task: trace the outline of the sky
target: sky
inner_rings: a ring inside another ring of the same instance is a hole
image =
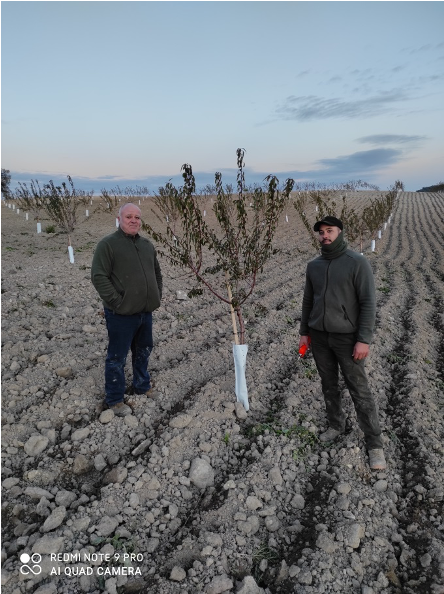
[[[259,183],[271,173],[283,181],[289,177],[300,183],[337,184],[359,179],[386,189],[399,178],[410,192],[444,179],[444,2],[217,2],[1,1],[1,167],[11,171],[11,187],[33,179],[45,184],[51,178],[57,185],[71,175],[76,188],[86,190],[141,185],[154,192],[171,179],[178,186],[182,164],[191,164],[198,188],[214,181],[214,174],[219,171],[225,184],[236,182],[236,148],[245,148],[246,184]]]

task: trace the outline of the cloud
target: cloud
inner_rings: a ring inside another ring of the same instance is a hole
[[[427,139],[427,136],[413,135],[406,135],[384,134],[377,134],[358,138],[357,142],[364,144],[382,145],[385,144],[415,144],[422,141]]]
[[[442,43],[434,44],[425,44],[419,47],[413,48],[410,51],[411,54],[420,53],[432,50],[433,51],[437,50],[441,50],[444,46],[444,42],[440,42]]]
[[[100,178],[101,179],[108,181],[116,180],[118,181],[124,177],[120,175],[106,175]],[[89,178],[84,178],[87,179]]]
[[[337,98],[327,99],[315,96],[289,96],[281,107],[277,108],[276,112],[280,119],[287,120],[306,121],[339,118],[345,118],[350,119],[368,117],[373,117],[385,113],[392,112],[396,110],[395,104],[409,99],[409,97],[404,91],[395,89],[390,91],[364,99],[352,101],[348,101]]]
[[[301,181],[310,181],[326,183],[332,183],[345,182],[351,179],[363,179],[368,182],[376,183],[374,175],[404,159],[404,153],[401,149],[387,148],[377,148],[366,151],[359,151],[352,154],[318,160],[315,164],[316,169],[302,170],[292,170],[273,172],[281,182],[288,178]],[[270,172],[262,173],[246,168],[245,177],[247,183],[261,183]],[[236,188],[236,169],[224,171],[223,183],[232,183]],[[196,181],[198,188],[203,185],[200,180],[200,174],[196,173]]]
[[[402,159],[403,153],[400,149],[379,148],[366,151],[360,151],[347,155],[329,159],[322,159],[317,162],[324,168],[324,174],[332,174],[336,176],[339,172],[342,175],[357,175],[361,176],[373,171],[390,166]]]

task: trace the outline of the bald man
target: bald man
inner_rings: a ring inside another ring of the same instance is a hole
[[[131,408],[124,403],[125,387],[125,365],[130,348],[132,353],[133,389],[135,394],[145,394],[149,397],[155,397],[148,368],[149,357],[153,348],[152,314],[160,305],[162,294],[162,275],[155,248],[149,240],[139,235],[142,222],[140,209],[132,203],[127,203],[120,208],[118,216],[119,228],[113,233],[105,237],[98,243],[92,260],[91,279],[93,284],[102,300],[109,340],[105,368],[105,405],[114,411],[117,416],[126,416],[132,412]]]

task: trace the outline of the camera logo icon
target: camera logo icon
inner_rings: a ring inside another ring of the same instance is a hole
[[[34,553],[31,557],[28,553],[24,553],[20,555],[20,560],[22,564],[20,568],[20,572],[24,575],[28,575],[31,573],[35,575],[39,575],[42,570],[40,563],[42,558],[40,554]],[[32,566],[28,565],[31,562]]]

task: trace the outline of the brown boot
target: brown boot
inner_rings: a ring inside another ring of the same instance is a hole
[[[152,387],[144,394],[148,397],[154,399],[158,397],[159,396],[159,392],[153,387]]]
[[[114,413],[116,416],[123,417],[132,414],[132,409],[127,405],[123,403],[125,402],[120,402],[115,405],[109,407]]]
[[[383,449],[373,449],[368,451],[369,457],[369,465],[372,470],[385,470],[387,466],[384,454]]]
[[[319,436],[319,440],[322,442],[328,442],[336,440],[342,433],[341,431],[336,430],[332,428],[329,428],[328,430],[323,433]]]

